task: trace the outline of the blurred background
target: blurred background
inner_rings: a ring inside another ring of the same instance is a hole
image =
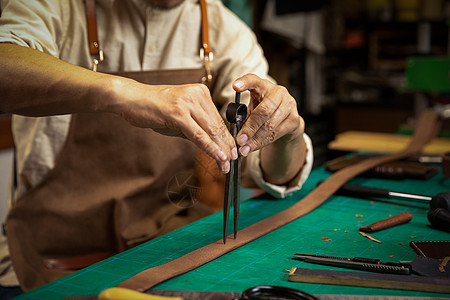
[[[297,99],[299,112],[306,119],[307,131],[312,138],[315,148],[315,166],[321,165],[338,154],[327,146],[339,133],[353,130],[375,132],[409,134],[416,118],[424,109],[431,108],[441,110],[448,107],[450,86],[449,75],[449,28],[450,2],[442,0],[333,0],[309,1],[268,0],[264,1],[250,1],[253,13],[253,27],[269,61],[271,75],[280,83],[288,87],[292,95]],[[448,123],[440,136],[448,136]]]

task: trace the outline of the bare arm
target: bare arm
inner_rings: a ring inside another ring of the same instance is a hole
[[[228,172],[230,158],[236,158],[235,144],[224,123],[213,103],[208,89],[201,84],[173,86],[167,85],[145,85],[130,79],[94,72],[62,61],[39,51],[11,44],[0,44],[0,94],[2,98],[0,102],[0,111],[27,116],[46,116],[75,113],[86,113],[107,112],[117,114],[135,126],[149,128],[168,135],[185,136],[216,160],[223,171]]]
[[[28,116],[46,116],[70,113],[87,112],[94,112],[98,106],[96,102],[106,96],[102,85],[108,84],[108,77],[67,63],[39,51],[16,45],[3,43],[0,47],[0,79],[2,83],[0,87],[0,92],[3,96],[0,105],[0,111]]]

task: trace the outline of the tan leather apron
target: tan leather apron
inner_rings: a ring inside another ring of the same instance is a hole
[[[116,115],[102,113],[98,114],[77,114],[72,116],[67,140],[55,162],[55,166],[46,176],[41,183],[16,201],[9,214],[6,222],[8,242],[12,260],[22,288],[26,291],[64,276],[95,261],[95,257],[101,259],[168,232],[207,215],[209,211],[197,204],[198,183],[194,175],[198,148],[188,140],[161,135],[151,130],[133,127]],[[133,72],[119,74],[149,84],[180,84],[201,82],[205,75],[205,68],[184,70]]]

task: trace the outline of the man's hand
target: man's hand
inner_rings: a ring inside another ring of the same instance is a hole
[[[208,88],[202,84],[174,85],[158,85],[154,86],[144,85],[130,80],[126,89],[121,88],[122,93],[117,96],[119,105],[112,110],[120,115],[132,125],[140,127],[149,128],[166,135],[184,137],[190,140],[209,155],[216,160],[222,172],[228,172],[230,168],[230,160],[238,157],[235,143],[213,102]]]
[[[250,91],[251,95],[249,109],[249,114],[237,137],[238,146],[240,146],[239,151],[243,156],[247,156],[250,152],[258,149],[262,149],[261,156],[261,164],[266,180],[276,184],[282,184],[286,183],[296,175],[303,165],[306,153],[305,144],[303,139],[304,127],[304,122],[297,112],[297,105],[295,100],[288,92],[286,88],[276,85],[253,74],[248,74],[238,79],[234,82],[233,87],[237,92]]]

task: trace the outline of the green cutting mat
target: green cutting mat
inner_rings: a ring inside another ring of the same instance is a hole
[[[232,291],[239,292],[256,285],[278,285],[300,289],[311,294],[403,295],[408,296],[425,296],[442,297],[442,294],[380,289],[363,288],[289,282],[285,270],[294,267],[317,268],[331,268],[294,260],[290,257],[295,253],[308,253],[350,257],[359,256],[380,259],[386,261],[408,261],[414,259],[415,254],[409,246],[409,242],[415,240],[450,240],[450,233],[432,229],[428,224],[426,216],[428,205],[423,203],[387,200],[372,201],[338,196],[333,196],[314,211],[283,227],[192,271],[158,285],[154,289],[163,290]],[[218,213],[94,265],[23,295],[17,299],[60,299],[68,295],[83,295],[96,294],[106,288],[114,286],[142,270],[165,263],[202,246],[221,239],[222,214]],[[321,167],[314,170],[302,190],[285,199],[274,199],[267,195],[245,201],[241,205],[240,228],[245,227],[294,204],[310,192],[320,180],[326,179],[330,174]],[[450,179],[444,179],[440,173],[428,181],[414,180],[388,180],[357,178],[349,183],[386,188],[398,191],[430,195],[445,191],[450,191]],[[407,210],[413,214],[412,222],[371,234],[383,243],[379,244],[365,238],[358,233],[358,227],[395,215]]]

